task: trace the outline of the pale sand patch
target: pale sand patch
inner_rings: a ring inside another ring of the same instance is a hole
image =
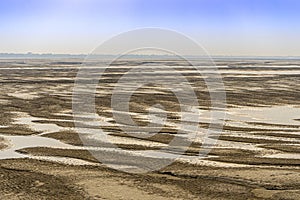
[[[275,199],[299,199],[300,197],[300,190],[268,190],[263,188],[253,189],[252,191],[255,196],[259,198],[268,198],[266,199],[272,198],[276,195],[277,198]],[[290,197],[287,197],[288,196]]]
[[[107,178],[101,177],[103,178],[88,180],[88,179],[81,181],[76,184],[83,186],[90,196],[95,197],[101,197],[100,199],[120,200],[121,199],[133,200],[137,199],[150,200],[157,199],[155,200],[175,199],[173,198],[169,198],[163,197],[159,195],[154,194],[150,194],[145,191],[142,190],[135,187],[129,186],[132,183],[126,183],[126,181],[124,181],[112,178]]]
[[[101,164],[99,163],[91,162],[80,159],[66,157],[52,156],[34,156],[30,155],[29,157],[33,159],[35,159],[45,161],[49,161],[53,162],[60,163],[68,165],[83,166],[89,165],[94,166],[101,166]]]
[[[281,191],[271,190],[267,190],[263,188],[260,188],[252,190],[253,194],[257,197],[262,198],[272,198],[273,195]]]
[[[34,99],[39,97],[40,96],[36,95],[37,94],[33,92],[29,93],[20,93],[14,92],[16,93],[7,93],[8,96],[14,97],[27,100],[29,99],[30,100]]]
[[[228,163],[215,161],[205,160],[202,158],[200,158],[183,156],[180,158],[176,159],[176,161],[183,163],[195,165],[202,166],[215,167],[232,168],[242,168],[251,167],[250,165],[242,164]],[[210,157],[212,157],[211,155]]]
[[[5,99],[0,99],[0,104],[5,105],[9,103],[9,101]]]

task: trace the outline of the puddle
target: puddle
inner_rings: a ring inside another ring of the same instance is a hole
[[[46,134],[56,132],[62,131],[66,129],[55,124],[47,123],[36,123],[32,121],[41,120],[48,120],[48,119],[33,117],[25,113],[13,112],[19,116],[19,117],[13,119],[16,120],[12,123],[15,124],[24,125],[28,126],[33,130],[38,132],[42,132],[42,134]]]
[[[41,135],[54,132],[58,132],[66,129],[55,124],[46,124],[32,122],[35,120],[45,120],[41,118],[32,117],[26,113],[14,112],[20,117],[14,118],[13,124],[29,126],[31,129],[42,133],[39,135],[17,136],[13,136],[0,134],[1,137],[7,142],[9,147],[0,151],[0,159],[18,158],[29,157],[29,155],[19,154],[16,150],[33,147],[41,147],[64,148],[76,148],[76,147],[64,143],[57,140],[45,137],[39,136]]]
[[[219,167],[248,167],[248,165],[225,163],[206,160],[202,158],[190,156],[181,156],[167,152],[153,151],[137,151],[119,150],[107,148],[80,147],[66,144],[57,140],[40,136],[44,134],[66,130],[66,128],[50,123],[35,123],[34,120],[50,120],[42,118],[32,117],[26,113],[21,113],[17,112],[18,118],[15,118],[14,124],[25,125],[36,131],[41,132],[41,135],[21,136],[9,136],[0,134],[9,144],[9,147],[0,151],[0,159],[17,158],[21,158],[25,157],[30,158],[59,162],[72,165],[91,165],[93,163],[79,159],[51,156],[34,156],[17,153],[16,150],[25,148],[36,147],[44,147],[66,149],[82,149],[89,150],[112,151],[120,153],[129,153],[129,154],[143,157],[164,158],[177,158],[178,161],[192,164]],[[290,106],[262,107],[230,108],[227,116],[231,121],[227,122],[236,127],[262,127],[271,130],[275,127],[260,125],[259,126],[248,124],[246,122],[255,122],[279,125],[300,125],[300,122],[293,119],[299,119],[300,107]],[[139,145],[147,147],[165,147],[166,145],[161,143],[129,138],[115,137],[110,137],[110,141],[116,144]],[[240,142],[218,140],[216,145],[217,147],[250,150],[262,152],[266,152],[263,148],[259,148],[255,144]],[[244,137],[258,139],[274,139],[284,141],[300,142],[296,139],[268,136],[263,136],[253,135],[243,132],[242,134],[234,132],[228,134],[231,136]],[[281,154],[268,152],[264,157],[275,158],[300,159],[300,154]],[[200,121],[205,122],[209,122],[209,111],[201,110],[200,117]],[[113,124],[108,122],[113,119],[97,116],[101,123],[108,126]],[[96,125],[100,122],[94,124],[89,118],[94,118],[94,116],[86,115],[82,115],[88,125]],[[87,134],[91,135],[94,140],[93,136],[98,134],[94,129],[83,129]],[[126,113],[146,120],[147,116],[131,113]],[[72,116],[68,110],[67,112],[56,114],[60,116]],[[163,123],[166,125],[179,128],[177,123]],[[161,121],[161,118],[154,115],[153,117],[157,117],[155,121]],[[163,111],[156,108],[155,112],[159,113]],[[292,129],[290,128],[280,127],[285,130]],[[190,121],[193,124],[193,115]],[[5,129],[8,126],[0,126]]]
[[[9,146],[9,147],[0,151],[0,159],[16,158],[29,157],[28,155],[24,155],[16,152],[16,150],[33,147],[43,147],[64,148],[69,148],[74,146],[70,145],[69,145],[54,139],[38,136],[12,136],[4,135],[0,134],[0,137],[4,138],[7,142]]]
[[[7,93],[8,96],[14,97],[27,100],[31,100],[39,97],[39,96],[35,94],[37,93],[30,93],[28,92],[24,93],[20,93],[14,92],[16,93]]]
[[[299,154],[295,153],[279,153],[277,154],[273,154],[265,155],[262,157],[267,158],[271,158],[286,159],[299,159],[300,161],[300,154],[298,153]]]
[[[230,108],[228,112],[227,118],[234,121],[242,121],[255,122],[271,124],[278,125],[299,125],[300,127],[300,121],[294,120],[300,118],[300,108],[292,105],[288,105],[286,106],[262,107],[254,107],[234,108]]]

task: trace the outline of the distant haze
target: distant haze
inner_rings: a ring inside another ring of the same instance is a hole
[[[16,0],[0,0],[0,53],[25,53],[30,52],[39,53],[87,54],[104,41],[115,35],[129,30],[146,27],[159,27],[178,31],[194,39],[204,47],[211,55],[258,56],[300,56],[300,11],[300,1],[296,0],[153,0],[149,1],[144,0]]]

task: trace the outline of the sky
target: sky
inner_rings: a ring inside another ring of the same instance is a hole
[[[154,27],[170,29],[184,34],[192,38],[204,47],[211,55],[238,56],[300,56],[300,1],[296,0],[0,0],[0,53],[53,53],[88,54],[99,45],[113,36],[134,29],[148,27]]]

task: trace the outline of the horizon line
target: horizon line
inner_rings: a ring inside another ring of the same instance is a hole
[[[0,57],[6,57],[4,56],[14,57],[12,56],[21,57],[37,57],[50,56],[56,57],[54,56],[60,57],[64,56],[71,57],[86,57],[90,55],[99,56],[120,56],[120,54],[95,54],[75,53],[34,53],[30,52],[24,53],[8,53],[0,52]],[[207,55],[212,58],[217,57],[230,57],[235,58],[233,57],[240,58],[300,58],[300,55],[295,56],[285,55],[281,56],[277,55]],[[132,54],[124,56],[136,56],[143,57],[147,56],[164,57],[175,57],[174,55],[160,54],[162,55],[154,54]],[[190,55],[186,54],[188,55],[182,55],[185,57],[196,57],[199,55]]]

